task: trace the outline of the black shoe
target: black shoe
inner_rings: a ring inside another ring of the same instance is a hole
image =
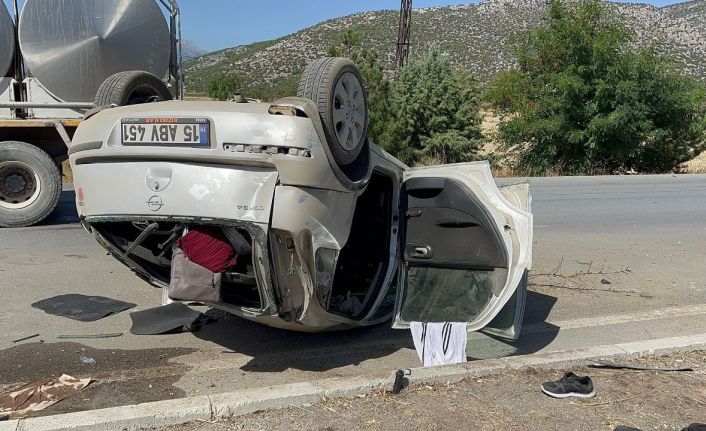
[[[596,395],[591,378],[587,377],[578,376],[572,372],[567,372],[562,379],[552,382],[547,382],[542,384],[542,391],[549,396],[556,398],[566,398],[570,397],[591,398]]]
[[[706,431],[706,424],[694,423],[692,424],[686,428],[683,429],[683,431]]]

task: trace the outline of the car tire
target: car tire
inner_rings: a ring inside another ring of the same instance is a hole
[[[32,145],[22,142],[9,141],[0,143],[0,227],[21,227],[34,225],[49,216],[57,206],[61,192],[61,175],[58,167],[46,152]]]
[[[362,77],[357,67],[350,60],[342,58],[326,57],[314,61],[307,66],[299,83],[297,95],[311,100],[316,104],[324,126],[330,151],[336,163],[340,166],[346,166],[357,160],[366,143],[368,126],[368,105],[367,96]]]
[[[94,101],[97,107],[110,106],[122,106],[163,101],[172,100],[173,97],[168,87],[161,79],[150,73],[142,71],[128,71],[117,73],[109,77],[102,83],[97,92]]]

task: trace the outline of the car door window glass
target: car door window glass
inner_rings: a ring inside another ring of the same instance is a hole
[[[407,280],[404,299],[400,314],[400,318],[405,321],[442,322],[473,322],[487,306],[493,298],[494,286],[498,279],[506,276],[506,270],[475,270],[423,267],[410,266],[407,272]]]

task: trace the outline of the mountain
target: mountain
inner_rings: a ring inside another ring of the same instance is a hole
[[[207,53],[207,52],[196,45],[193,41],[187,40],[182,40],[182,54],[184,62],[192,60],[203,55]]]
[[[187,91],[197,93],[204,91],[207,80],[214,75],[238,71],[245,75],[247,84],[263,83],[288,89],[295,88],[298,77],[307,62],[324,55],[341,31],[350,28],[360,31],[362,46],[377,49],[383,61],[392,69],[397,37],[399,10],[384,10],[356,14],[324,22],[279,39],[226,49],[201,56],[185,65]],[[515,62],[510,51],[513,38],[520,33],[538,26],[545,16],[546,4],[544,0],[488,0],[481,3],[413,10],[412,23],[412,52],[423,50],[431,44],[436,43],[451,56],[455,65],[473,71],[480,80],[485,82],[497,72],[512,67]],[[684,73],[706,80],[706,0],[694,0],[662,8],[636,3],[610,3],[617,17],[635,32],[635,45],[642,47],[655,43],[674,58],[677,65]]]

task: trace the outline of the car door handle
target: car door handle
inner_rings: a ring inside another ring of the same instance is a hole
[[[432,248],[429,246],[414,246],[414,247],[411,252],[409,257],[413,258],[422,259],[428,259],[432,257]]]
[[[444,219],[436,222],[437,226],[448,228],[465,228],[478,226],[479,224],[474,222],[468,221],[464,221],[452,219]]]

